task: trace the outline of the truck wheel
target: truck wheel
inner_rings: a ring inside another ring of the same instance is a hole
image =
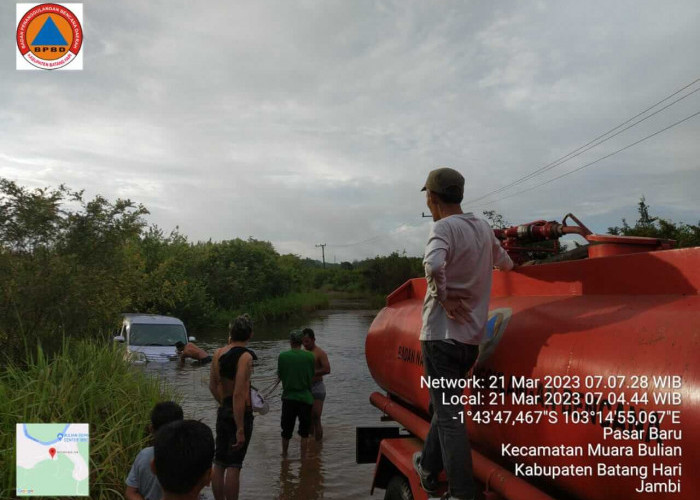
[[[384,498],[384,500],[413,500],[413,496],[411,490],[408,480],[403,475],[394,475],[388,483]]]

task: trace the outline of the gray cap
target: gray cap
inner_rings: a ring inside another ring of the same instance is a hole
[[[303,335],[303,334],[302,330],[296,329],[290,331],[290,340],[293,342],[298,343],[302,343]]]
[[[450,194],[458,190],[460,194],[463,194],[464,188],[464,177],[454,169],[446,167],[442,167],[429,172],[427,179],[424,186],[421,191],[429,190],[436,193],[443,194]]]

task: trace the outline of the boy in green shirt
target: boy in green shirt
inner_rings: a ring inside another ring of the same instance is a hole
[[[281,419],[283,456],[287,456],[289,441],[292,436],[296,420],[299,419],[298,433],[301,438],[301,455],[305,457],[311,423],[311,414],[313,399],[311,392],[312,379],[315,373],[314,358],[312,353],[301,349],[303,334],[300,330],[293,330],[290,334],[290,350],[280,353],[278,360],[278,376],[282,383],[283,388],[282,399],[282,414]]]

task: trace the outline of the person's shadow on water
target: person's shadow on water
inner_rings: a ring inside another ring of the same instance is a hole
[[[323,498],[323,466],[321,456],[321,446],[316,443],[309,443],[309,447],[305,458],[299,459],[283,458],[280,467],[280,489],[279,500],[317,500]]]

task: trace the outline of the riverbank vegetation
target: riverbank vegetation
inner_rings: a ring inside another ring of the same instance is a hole
[[[35,348],[22,367],[11,363],[0,371],[0,435],[0,469],[7,472],[0,480],[0,498],[12,498],[15,488],[15,426],[19,423],[90,423],[90,484],[91,498],[121,498],[124,491],[124,480],[138,451],[148,445],[147,427],[153,406],[159,401],[176,399],[176,395],[161,381],[132,369],[124,360],[123,352],[116,346],[92,340],[65,340],[54,356],[49,356],[40,348]]]
[[[363,296],[374,305],[381,305],[381,298],[406,280],[423,274],[420,258],[394,253],[361,261],[322,265],[318,261],[293,255],[280,255],[270,242],[238,238],[222,241],[191,242],[176,229],[168,233],[147,222],[148,211],[144,206],[125,200],[110,201],[100,196],[87,201],[82,193],[64,187],[30,190],[0,177],[0,286],[0,339],[12,359],[23,359],[26,346],[41,345],[48,353],[57,350],[61,338],[107,338],[114,332],[121,312],[139,312],[171,315],[181,318],[190,330],[214,327],[224,329],[230,318],[244,311],[251,312],[257,321],[275,320],[329,306],[328,292],[339,292]],[[675,223],[651,216],[643,197],[638,207],[640,216],[636,224],[608,229],[613,234],[665,237],[677,239],[680,247],[700,244],[699,226]],[[493,226],[507,224],[496,212],[484,212]]]
[[[372,297],[386,294],[407,279],[422,275],[420,259],[396,253],[359,262],[322,266],[319,262],[294,255],[280,255],[268,241],[235,238],[224,241],[191,242],[176,230],[169,233],[147,223],[147,208],[127,200],[110,201],[100,196],[87,201],[82,193],[65,187],[30,190],[0,177],[0,283],[0,340],[11,359],[24,360],[26,345],[32,348],[40,344],[46,352],[57,352],[62,338],[108,338],[114,332],[121,312],[138,312],[172,315],[181,318],[190,330],[213,327],[224,328],[230,318],[243,311],[251,312],[257,321],[274,320],[328,306],[327,291],[340,291]]]
[[[91,200],[66,187],[30,190],[0,177],[0,344],[0,424],[5,431],[0,436],[0,469],[8,472],[0,482],[0,498],[11,497],[15,484],[14,428],[17,423],[90,422],[91,498],[118,498],[123,493],[125,475],[138,451],[147,444],[146,425],[154,403],[177,397],[160,381],[131,368],[118,347],[110,341],[123,311],[173,315],[183,319],[189,328],[225,327],[230,318],[244,311],[252,313],[256,321],[275,320],[329,306],[329,297],[372,297],[386,293],[410,277],[420,276],[420,259],[395,254],[359,262],[323,266],[314,260],[279,254],[269,242],[237,238],[220,242],[191,242],[176,230],[168,233],[146,223],[147,208],[126,200],[111,201],[99,196]]]

